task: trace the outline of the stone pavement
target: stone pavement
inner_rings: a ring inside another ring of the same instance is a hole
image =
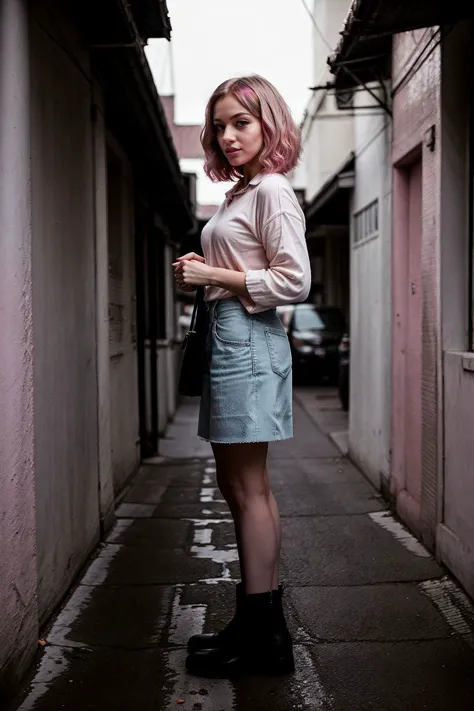
[[[216,489],[210,447],[195,437],[196,401],[183,404],[161,447],[162,458],[145,463],[117,509],[117,524],[96,554],[51,627],[43,632],[48,645],[39,651],[37,664],[10,711],[86,711],[168,711],[179,708],[191,711],[313,711],[474,711],[474,617],[472,604],[424,550],[390,514],[381,498],[317,425],[309,410],[299,406],[298,392],[295,407],[295,439],[271,446],[269,468],[281,509],[284,534],[282,575],[287,587],[286,606],[296,645],[297,670],[294,677],[282,679],[251,678],[234,682],[197,679],[184,673],[185,643],[191,633],[219,628],[231,615],[234,585],[239,573],[229,514]]]

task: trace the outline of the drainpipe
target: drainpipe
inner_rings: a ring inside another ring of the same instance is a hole
[[[469,344],[469,350],[474,350],[474,326],[473,322],[474,316],[474,255],[474,61],[471,61],[471,72],[469,108],[469,161],[468,222],[469,262],[468,283],[468,318],[469,328],[468,332]]]

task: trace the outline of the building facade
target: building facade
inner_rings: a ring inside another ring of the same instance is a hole
[[[194,226],[193,216],[166,119],[143,54],[143,43],[149,35],[169,36],[169,23],[164,3],[131,3],[109,2],[105,8],[87,2],[79,5],[25,0],[0,0],[0,172],[0,241],[1,245],[0,278],[1,375],[0,380],[0,540],[3,552],[0,562],[0,689],[12,687],[24,672],[35,651],[40,627],[48,619],[112,520],[115,500],[144,457],[157,453],[160,411],[168,419],[174,408],[173,385],[158,387],[158,372],[165,383],[173,383],[173,357],[158,350],[158,337],[172,338],[175,329],[171,267],[177,244]]]
[[[327,64],[327,47],[336,42],[339,29],[347,12],[348,0],[313,0],[313,15],[316,22],[313,33],[313,74],[315,86],[302,123],[303,162],[297,176],[298,180],[304,180],[306,185],[306,204],[307,238],[312,270],[312,287],[311,296],[316,302],[341,306],[349,317],[349,203],[353,182],[354,119],[352,111],[339,112],[334,94],[329,88],[330,73]]]
[[[393,181],[392,316],[392,357],[391,460],[387,492],[401,517],[456,576],[470,594],[474,595],[474,547],[473,410],[473,243],[473,67],[472,58],[473,10],[461,4],[399,3],[395,14],[391,4],[382,0],[370,7],[364,0],[354,1],[344,29],[344,36],[331,60],[337,89],[347,91],[350,83],[343,74],[343,63],[350,63],[353,87],[365,84],[374,75],[390,81],[393,105],[392,148]]]
[[[389,289],[391,270],[391,121],[386,109],[380,105],[368,91],[358,91],[353,94],[355,143],[354,150],[354,187],[350,204],[350,346],[351,350],[350,365],[349,450],[352,458],[377,487],[388,481],[390,456],[391,360],[391,294]],[[385,92],[373,84],[371,88],[383,103],[385,99]]]
[[[327,58],[327,47],[335,44],[349,7],[348,0],[338,2],[315,0],[313,8],[315,27],[314,35],[315,81],[314,94],[303,123],[304,159],[307,181],[306,219],[308,243],[313,263],[313,299],[342,307],[347,319],[351,342],[350,404],[348,437],[350,454],[377,486],[389,477],[390,431],[391,296],[387,286],[390,281],[391,259],[391,123],[385,85],[379,86],[374,80],[368,89],[359,86],[357,91],[335,92]]]

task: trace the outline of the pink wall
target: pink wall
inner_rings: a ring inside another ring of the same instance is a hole
[[[33,410],[33,351],[32,316],[30,163],[29,126],[29,69],[27,0],[0,0],[0,150],[0,309],[0,504],[0,687],[15,684],[15,675],[22,675],[36,647],[37,625],[35,535],[35,500]]]
[[[439,235],[440,150],[436,143],[433,148],[428,145],[432,130],[438,137],[440,130],[440,51],[439,46],[412,76],[400,84],[416,56],[430,38],[432,29],[395,35],[393,57],[393,163],[395,167],[393,189],[393,380],[391,492],[396,497],[398,512],[406,522],[421,535],[428,545],[434,546],[437,510],[438,431],[437,372],[438,355]],[[422,168],[421,181],[422,228],[419,255],[419,283],[413,285],[421,301],[421,337],[412,316],[410,298],[412,287],[409,271],[415,257],[412,252],[410,262],[408,249],[410,220],[409,209],[410,177],[407,171],[414,161],[421,159]],[[407,438],[407,412],[410,407],[411,416],[421,415],[421,426],[418,431],[412,427]],[[421,377],[416,375],[416,352],[421,347]],[[415,460],[420,461],[420,471],[416,472]]]

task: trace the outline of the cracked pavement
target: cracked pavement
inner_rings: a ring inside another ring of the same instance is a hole
[[[234,585],[239,578],[236,548],[229,513],[217,490],[210,447],[195,436],[197,401],[183,403],[161,446],[162,457],[144,464],[118,507],[116,525],[92,557],[86,571],[43,636],[48,641],[9,711],[85,711],[167,711],[178,708],[196,711],[287,711],[291,709],[333,711],[472,711],[474,707],[474,615],[472,603],[425,550],[391,515],[383,499],[336,447],[306,404],[317,410],[317,392],[295,390],[295,439],[270,446],[269,470],[281,512],[283,528],[282,579],[286,587],[285,601],[289,625],[294,635],[297,670],[293,677],[281,679],[255,677],[232,682],[224,680],[210,681],[189,676],[184,672],[185,643],[194,632],[214,630],[227,622],[232,613]]]

